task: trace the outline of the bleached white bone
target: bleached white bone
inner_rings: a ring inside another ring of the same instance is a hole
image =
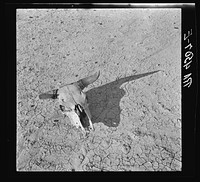
[[[100,70],[93,75],[87,77],[77,81],[70,84],[67,84],[57,89],[40,94],[39,97],[41,99],[46,99],[50,98],[54,99],[58,99],[63,113],[64,114],[68,116],[72,124],[78,128],[80,127],[85,133],[87,129],[88,131],[93,130],[93,125],[91,121],[91,116],[88,105],[86,95],[82,90],[90,84],[97,80],[100,74]],[[90,125],[86,126],[84,125],[84,121],[88,121],[89,123],[88,124]]]

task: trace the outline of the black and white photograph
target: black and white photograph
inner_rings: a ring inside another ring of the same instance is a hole
[[[147,171],[151,172],[164,171],[182,171],[182,100],[181,87],[182,83],[181,70],[181,49],[182,33],[181,8],[150,8],[68,8],[62,8],[16,8],[16,57],[17,93],[16,158],[16,171],[55,171],[60,172],[95,171]],[[190,86],[188,82],[186,86]]]

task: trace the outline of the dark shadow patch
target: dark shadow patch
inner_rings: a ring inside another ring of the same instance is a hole
[[[121,109],[119,105],[120,101],[125,94],[125,91],[121,88],[119,87],[124,83],[130,81],[136,80],[143,77],[153,74],[159,71],[161,70],[157,71],[156,71],[135,75],[134,75],[119,79],[110,83],[101,86],[96,88],[94,88],[86,92],[88,99],[89,104],[90,102],[89,108],[92,116],[92,120],[91,118],[93,124],[96,123],[102,122],[104,124],[109,127],[116,127],[119,125],[120,121],[120,117]]]

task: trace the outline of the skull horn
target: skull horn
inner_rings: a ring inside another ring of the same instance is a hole
[[[100,74],[100,71],[97,72],[93,75],[89,76],[78,81],[77,82],[77,83],[81,90],[82,90],[90,84],[96,81],[98,78]]]
[[[39,95],[39,99],[50,99],[48,98],[52,99],[56,99],[58,95],[57,94],[58,89],[57,89],[43,93]]]

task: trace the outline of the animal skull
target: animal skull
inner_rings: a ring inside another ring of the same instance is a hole
[[[90,84],[97,80],[100,74],[100,70],[93,75],[89,76],[78,81],[70,84],[65,85],[57,89],[40,94],[39,97],[41,99],[46,99],[50,98],[54,99],[58,99],[59,101],[60,108],[63,114],[68,116],[72,124],[78,128],[80,127],[86,133],[94,129],[91,120],[91,115],[88,106],[87,99],[86,95],[82,90]]]

